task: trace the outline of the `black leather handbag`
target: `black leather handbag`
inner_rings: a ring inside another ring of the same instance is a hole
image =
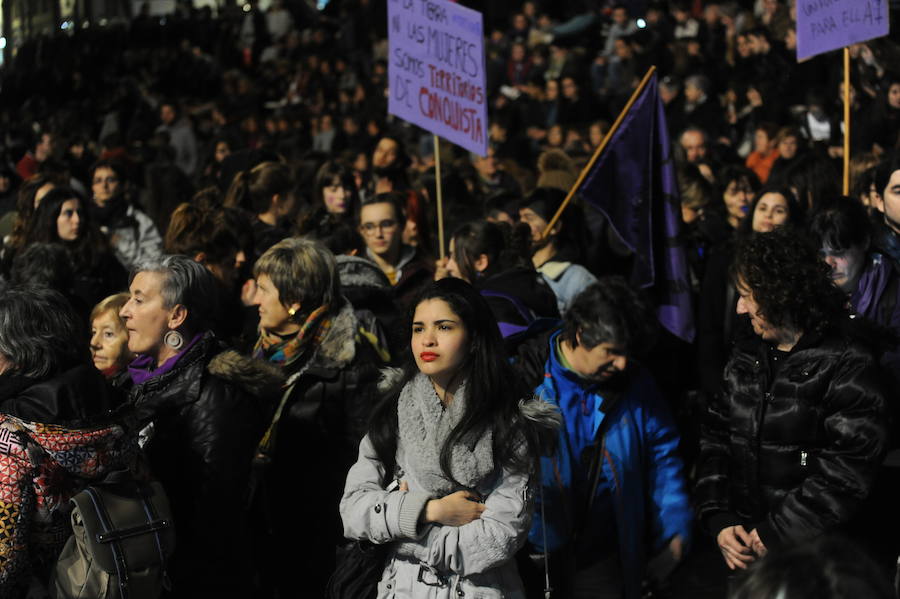
[[[326,589],[326,598],[331,599],[374,599],[377,595],[377,585],[382,575],[388,554],[390,544],[377,545],[367,541],[349,541],[337,549],[335,570],[328,582]]]

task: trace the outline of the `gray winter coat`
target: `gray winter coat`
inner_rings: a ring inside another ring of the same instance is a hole
[[[126,270],[131,270],[138,264],[145,260],[159,257],[163,252],[163,243],[160,234],[152,220],[143,212],[129,205],[126,214],[128,224],[121,227],[114,227],[104,231],[109,237],[116,257]]]
[[[380,483],[384,469],[367,435],[361,443],[357,462],[349,471],[340,508],[345,538],[367,540],[377,544],[392,543],[390,555],[378,587],[378,599],[410,598],[421,599],[494,598],[525,599],[524,591],[513,557],[525,542],[531,523],[534,488],[530,477],[498,469],[475,490],[484,498],[486,509],[479,519],[460,527],[417,523],[430,496],[411,469],[402,443],[398,438],[397,463],[400,478],[408,484],[409,491],[385,491]],[[558,415],[538,400],[523,403],[523,416],[550,430],[558,426]]]

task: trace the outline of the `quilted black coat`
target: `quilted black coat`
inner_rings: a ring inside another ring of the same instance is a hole
[[[768,344],[756,337],[737,346],[725,370],[724,390],[708,408],[708,418],[703,427],[696,492],[698,516],[713,536],[726,526],[741,524],[749,531],[756,527],[763,543],[770,549],[801,541],[847,525],[868,495],[887,444],[886,402],[877,359],[861,342],[851,340],[845,333],[834,330],[821,334],[806,334],[776,369],[771,368]]]
[[[344,304],[333,320],[330,328],[310,358],[298,360],[286,369],[288,394],[279,423],[271,461],[256,488],[254,506],[255,528],[264,528],[257,553],[263,588],[257,596],[323,597],[325,586],[335,566],[335,547],[344,540],[338,507],[349,467],[356,461],[360,442],[367,428],[370,411],[380,397],[377,386],[383,364],[372,343],[360,334],[358,320],[350,304]]]
[[[171,502],[176,528],[176,549],[170,569],[173,597],[210,598],[250,597],[253,579],[252,562],[248,556],[251,544],[250,519],[246,509],[252,460],[256,446],[270,417],[282,378],[279,372],[260,361],[243,357],[232,351],[225,351],[212,334],[208,333],[182,356],[172,371],[160,375],[132,388],[130,399],[149,437],[144,447],[152,472],[164,486]]]

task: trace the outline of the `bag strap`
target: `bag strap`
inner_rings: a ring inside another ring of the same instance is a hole
[[[164,542],[160,533],[163,527],[154,527],[153,532],[160,560],[161,573],[164,583],[164,587],[168,590],[170,583],[168,576],[168,562],[164,547]],[[161,522],[167,528],[170,522],[164,520],[160,520],[156,507],[143,492],[142,486],[139,482],[135,481],[136,490],[139,494],[144,511],[149,523]]]
[[[545,516],[545,506],[542,480],[539,480],[539,491],[541,503],[541,525],[543,540],[543,547],[545,578],[544,599],[551,599],[552,592],[553,590],[550,584],[549,563],[549,553],[547,541],[547,536]]]
[[[128,584],[127,565],[121,545],[120,539],[116,537],[109,542],[115,563],[121,599],[128,599]],[[113,528],[107,511],[100,495],[96,490],[89,486],[85,488],[85,492],[91,500],[97,514],[104,533],[111,533]],[[97,537],[98,542],[102,542],[100,533]]]
[[[606,414],[598,429],[594,444],[595,448],[591,463],[589,474],[590,485],[588,489],[588,495],[584,517],[588,518],[592,509],[596,494],[596,490],[602,470],[602,458],[605,448],[605,434],[610,419],[609,414]]]

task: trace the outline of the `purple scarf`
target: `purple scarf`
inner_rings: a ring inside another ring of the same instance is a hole
[[[852,295],[851,304],[857,314],[875,321],[877,308],[882,295],[887,287],[891,266],[883,256],[874,252],[869,259],[869,263],[860,278],[857,289]]]
[[[128,366],[129,374],[135,385],[139,385],[151,379],[166,373],[172,370],[183,355],[203,337],[203,333],[199,333],[181,350],[158,367],[155,370],[151,369],[154,362],[153,357],[148,355],[140,355]]]

